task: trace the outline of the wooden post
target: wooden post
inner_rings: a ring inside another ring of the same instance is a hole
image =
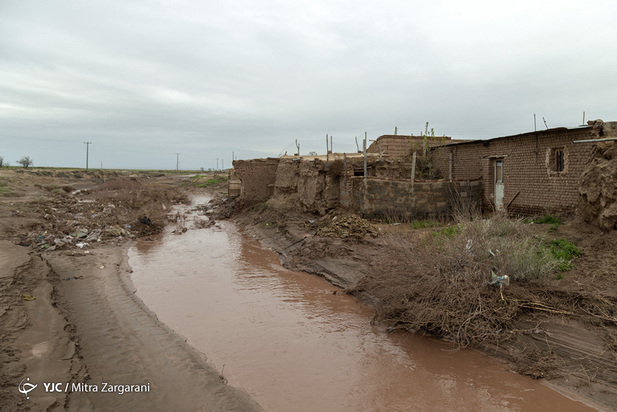
[[[347,166],[346,153],[343,153],[343,187],[346,188],[347,186]]]
[[[365,137],[363,142],[364,162],[364,182],[366,182],[367,178],[367,136],[367,132],[365,132]]]
[[[328,142],[328,134],[326,134],[326,149],[327,159],[325,160],[329,161],[329,157]]]
[[[331,135],[330,138],[330,153],[333,153],[333,139],[332,141],[333,137]]]
[[[413,192],[415,177],[416,161],[416,157],[417,155],[415,151],[414,150],[412,157],[411,179],[412,191]]]

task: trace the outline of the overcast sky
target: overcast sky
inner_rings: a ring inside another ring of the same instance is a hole
[[[297,138],[303,155],[310,151],[325,152],[325,134],[334,135],[334,151],[355,151],[354,136],[392,134],[396,125],[400,134],[420,134],[428,120],[437,134],[461,138],[489,138],[534,131],[533,114],[537,115],[539,129],[544,127],[543,116],[549,127],[580,125],[585,110],[587,119],[617,120],[617,2],[610,0],[567,1],[521,0],[506,2],[490,0],[370,1],[130,0],[0,0],[0,156],[14,165],[23,156],[31,156],[36,166],[84,167],[87,141],[91,141],[89,167],[122,168],[175,168],[178,158],[181,169],[213,168],[230,165],[233,151],[238,159],[293,154]]]

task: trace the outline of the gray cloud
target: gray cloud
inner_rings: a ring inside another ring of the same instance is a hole
[[[612,21],[617,5],[601,0],[587,2],[584,7],[572,1],[524,1],[506,5],[488,1],[442,1],[419,3],[392,1],[378,3],[341,1],[327,2],[240,1],[218,2],[176,1],[85,2],[70,0],[47,2],[4,0],[0,7],[0,155],[13,162],[24,154],[33,157],[36,165],[83,166],[84,141],[91,141],[92,165],[102,161],[105,167],[173,168],[179,151],[182,168],[215,167],[217,158],[231,160],[232,150],[240,157],[271,156],[295,149],[294,140],[300,139],[303,152],[324,150],[324,134],[335,135],[335,150],[355,150],[354,138],[368,132],[371,139],[398,128],[401,133],[420,133],[427,120],[437,133],[460,138],[488,138],[532,130],[534,112],[552,127],[579,125],[584,109],[589,117],[616,121],[617,57],[612,51],[617,30]]]

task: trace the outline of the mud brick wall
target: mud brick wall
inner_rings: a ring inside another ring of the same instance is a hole
[[[578,186],[581,175],[590,158],[594,144],[573,144],[572,140],[586,140],[600,137],[599,130],[591,127],[584,127],[576,129],[554,129],[495,139],[445,146],[437,149],[437,159],[435,163],[444,176],[448,176],[450,154],[452,158],[453,180],[481,179],[483,184],[484,204],[490,210],[494,204],[494,162],[498,159],[504,159],[504,204],[510,213],[525,215],[549,213],[559,214],[573,212],[578,204],[579,197]],[[556,171],[555,150],[564,150],[564,171]]]
[[[452,183],[445,181],[414,182],[413,189],[410,181],[399,181],[375,179],[367,179],[366,186],[362,178],[356,177],[348,180],[349,194],[349,207],[360,212],[366,217],[383,217],[434,218],[442,216],[451,216],[454,207],[462,204],[468,207],[481,207],[482,187],[479,181]]]
[[[420,136],[390,135],[381,136],[367,148],[367,153],[380,153],[380,149],[384,158],[399,159],[410,156],[413,151],[417,151],[422,154],[424,142],[424,138]],[[431,147],[450,142],[450,137],[429,137],[427,141],[427,147]]]
[[[241,184],[239,203],[244,206],[248,206],[265,201],[273,195],[276,172],[279,162],[279,158],[267,158],[265,159],[239,160],[233,161],[234,171],[234,179],[240,180]]]

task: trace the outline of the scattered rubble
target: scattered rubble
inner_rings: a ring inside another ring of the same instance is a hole
[[[360,239],[366,237],[375,237],[379,234],[374,226],[367,220],[362,218],[357,215],[352,215],[342,218],[335,216],[327,226],[320,228],[315,235],[328,237],[347,238],[353,238]]]

